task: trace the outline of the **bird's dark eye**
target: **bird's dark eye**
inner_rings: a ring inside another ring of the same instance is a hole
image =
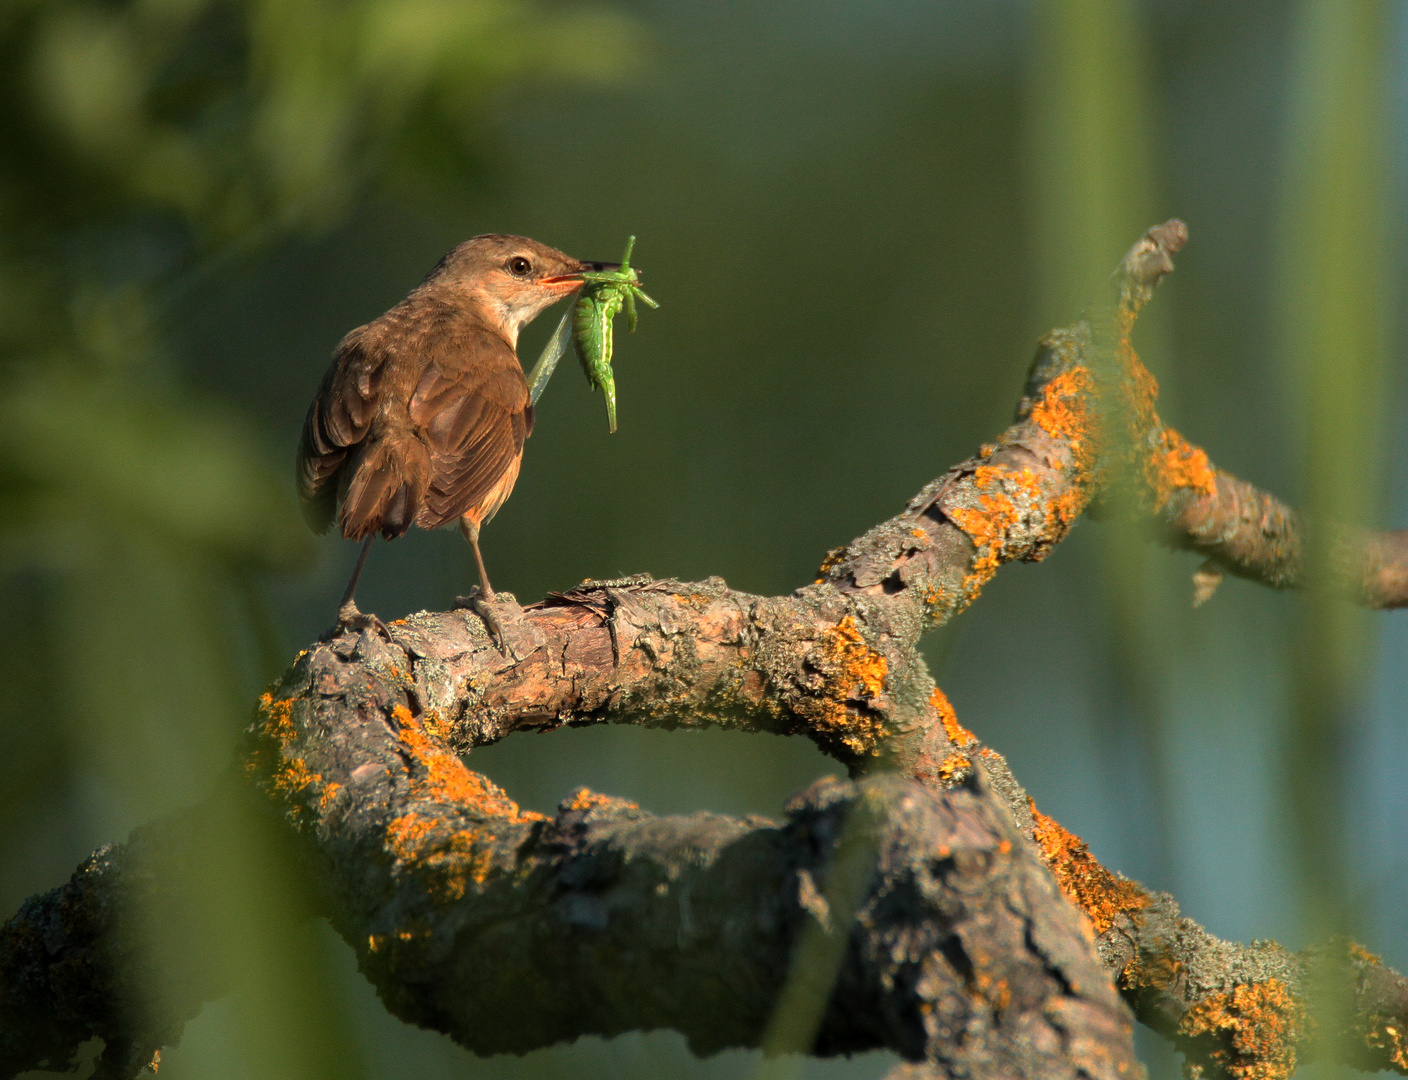
[[[530,261],[526,258],[521,256],[515,256],[508,261],[508,268],[512,274],[522,277],[528,275],[532,269]]]

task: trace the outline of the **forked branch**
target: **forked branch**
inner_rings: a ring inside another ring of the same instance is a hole
[[[1175,1041],[1204,1076],[1278,1078],[1315,1053],[1362,1067],[1408,1070],[1408,983],[1356,946],[1340,943],[1305,953],[1221,942],[1181,916],[1175,903],[1103,868],[1080,841],[1034,808],[1001,756],[961,726],[916,649],[921,635],[966,607],[1005,562],[1044,558],[1092,502],[1120,484],[1184,543],[1240,574],[1280,587],[1300,584],[1301,522],[1249,485],[1213,470],[1204,454],[1158,420],[1155,385],[1129,342],[1134,320],[1187,236],[1171,221],[1145,235],[1122,262],[1111,303],[1042,341],[1011,428],[921,491],[902,513],[829,556],[816,582],[782,598],[740,594],[719,581],[591,581],[525,611],[526,656],[505,656],[471,613],[424,614],[313,646],[260,702],[242,759],[242,776],[295,840],[330,917],[394,1012],[484,1053],[527,1049],[578,1035],[667,1026],[684,1032],[699,1051],[732,1045],[779,1047],[773,1007],[787,1002],[789,1039],[818,1054],[888,1047],[933,1076],[1118,1078],[1138,1072],[1117,987],[1137,1017]],[[168,871],[204,836],[200,812],[172,818],[89,860],[66,886],[30,900],[0,934],[0,1074],[67,1059],[86,1038],[105,1038],[107,1076],[132,1076],[226,980],[210,964],[133,935],[131,911],[171,902]],[[711,725],[808,737],[851,772],[852,783],[824,782],[790,804],[783,824],[700,815],[659,819],[623,802],[581,790],[551,818],[524,811],[458,756],[519,731],[595,723],[680,727]],[[1366,603],[1391,607],[1403,593],[1399,535],[1347,537],[1342,545]],[[186,987],[186,997],[138,1008],[131,988],[156,957],[195,968],[163,984]],[[1313,1010],[1328,1001],[1343,1030],[1316,1028]]]

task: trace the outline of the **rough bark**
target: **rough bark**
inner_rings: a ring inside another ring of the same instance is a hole
[[[1211,481],[1204,490],[1181,490],[1163,512],[1174,545],[1206,555],[1212,564],[1237,576],[1282,589],[1299,589],[1307,586],[1308,527],[1301,514],[1246,481],[1213,468]],[[1389,609],[1408,606],[1408,530],[1374,531],[1331,528],[1329,532],[1330,572],[1340,590],[1368,608]]]
[[[1109,974],[1138,1018],[1176,1041],[1197,1075],[1272,1079],[1317,1053],[1363,1068],[1408,1069],[1408,983],[1350,942],[1293,955],[1276,945],[1222,943],[1179,914],[1176,903],[1104,869],[1080,841],[1035,809],[999,754],[961,726],[916,651],[920,636],[972,602],[1003,562],[1042,559],[1092,503],[1121,486],[1136,506],[1229,570],[1281,588],[1303,584],[1301,522],[1249,485],[1211,469],[1205,454],[1158,420],[1155,385],[1129,343],[1133,321],[1187,236],[1173,221],[1144,236],[1122,263],[1111,305],[1043,340],[1011,428],[916,495],[904,512],[829,556],[815,583],[783,598],[737,594],[716,578],[699,584],[637,578],[587,583],[531,607],[512,623],[515,648],[501,651],[469,612],[427,613],[313,646],[260,702],[242,759],[244,780],[291,837],[330,917],[392,1010],[483,1052],[526,1049],[581,1034],[665,1026],[683,1031],[698,1050],[745,1044],[833,1053],[885,1046],[937,1076],[1117,1076],[1139,1071]],[[200,841],[202,812],[171,818],[90,859],[66,886],[30,900],[0,934],[0,1074],[69,1058],[78,1043],[96,1034],[108,1042],[108,1075],[131,1076],[224,981],[218,967],[136,939],[134,911],[171,904],[183,850]],[[784,824],[717,817],[656,818],[618,800],[580,791],[551,819],[524,811],[456,755],[522,730],[607,722],[673,727],[707,724],[809,737],[850,770],[854,782],[821,785],[795,801]],[[1389,607],[1401,593],[1397,535],[1341,534],[1346,571],[1364,602]],[[159,1009],[140,995],[156,963],[186,964]]]

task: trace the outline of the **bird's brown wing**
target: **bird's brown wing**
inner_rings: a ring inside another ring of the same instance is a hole
[[[431,479],[415,521],[423,528],[436,528],[468,514],[480,521],[488,520],[507,497],[516,477],[524,443],[532,427],[532,412],[526,380],[512,347],[491,330],[475,328],[434,343],[429,363],[411,397],[409,408],[411,422],[422,436],[430,451]]]
[[[365,326],[348,334],[341,342],[305,418],[297,459],[297,486],[306,520],[315,531],[325,533],[336,517],[339,492],[351,452],[367,435],[380,401],[388,356],[366,332]]]

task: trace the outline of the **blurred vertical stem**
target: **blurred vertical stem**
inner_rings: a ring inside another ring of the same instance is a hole
[[[1031,179],[1037,213],[1039,262],[1038,304],[1042,327],[1065,325],[1093,301],[1104,302],[1105,283],[1129,244],[1153,222],[1153,157],[1148,105],[1151,64],[1134,0],[1050,0],[1037,6],[1031,69]],[[1133,731],[1108,723],[1101,734],[1112,769],[1126,771],[1131,761],[1119,748],[1133,735],[1137,765],[1146,775],[1132,786],[1132,798],[1153,803],[1137,814],[1149,824],[1143,836],[1131,836],[1132,846],[1150,852],[1150,862],[1129,870],[1164,887],[1170,833],[1161,702],[1168,645],[1167,559],[1151,549],[1149,527],[1140,515],[1122,512],[1117,494],[1110,496],[1098,538],[1100,567],[1110,621],[1116,713],[1130,716]],[[1158,337],[1158,312],[1140,324],[1142,340]]]
[[[875,872],[879,854],[874,835],[875,816],[859,799],[847,814],[826,873],[827,878],[823,892],[797,936],[789,963],[789,970],[762,1041],[763,1058],[753,1076],[753,1080],[793,1080],[800,1075],[804,1056],[811,1052],[849,948],[851,932]]]
[[[1133,0],[1050,0],[1035,6],[1030,98],[1032,187],[1036,205],[1040,259],[1039,312],[1041,328],[1067,324],[1084,307],[1132,242],[1148,226],[1150,154],[1146,112],[1148,65]]]
[[[1385,0],[1302,0],[1295,43],[1287,183],[1280,243],[1286,349],[1305,421],[1305,502],[1313,521],[1366,525],[1378,516],[1381,493],[1382,407],[1387,391],[1385,358],[1388,330],[1387,96],[1392,22]],[[1305,929],[1313,936],[1349,931],[1353,924],[1344,853],[1347,722],[1361,701],[1371,649],[1369,614],[1345,602],[1328,577],[1327,540],[1321,531],[1312,535],[1308,564],[1310,585],[1302,602],[1292,658],[1293,712],[1286,749],[1287,827],[1292,830]]]

